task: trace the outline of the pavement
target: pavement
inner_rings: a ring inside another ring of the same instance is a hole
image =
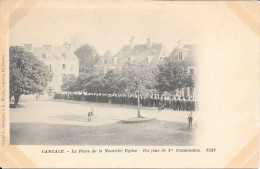
[[[29,145],[56,144],[61,145],[74,144],[107,145],[191,145],[193,140],[194,132],[188,129],[187,117],[190,112],[183,111],[175,111],[168,109],[158,112],[157,108],[145,107],[141,107],[141,116],[150,119],[156,119],[148,122],[135,124],[124,124],[120,121],[130,119],[137,117],[137,111],[136,106],[122,105],[103,103],[94,103],[69,100],[65,100],[43,99],[38,101],[30,99],[23,98],[19,104],[18,108],[10,109],[11,144],[24,144]],[[91,122],[88,122],[88,113],[92,104],[94,107],[95,111]]]
[[[15,109],[10,109],[10,122],[19,123],[30,123],[35,122],[40,123],[61,124],[65,124],[87,126],[92,126],[109,124],[117,122],[117,121],[129,119],[137,116],[137,111],[136,106],[122,105],[103,103],[95,103],[85,102],[70,100],[42,100],[38,101],[22,101],[19,103],[20,107]],[[187,117],[190,112],[184,111],[175,111],[168,109],[163,110],[158,112],[157,108],[153,107],[141,107],[141,116],[148,118],[167,121],[178,122],[187,122]],[[88,122],[88,114],[91,105],[95,105],[94,106],[95,111],[91,122]]]

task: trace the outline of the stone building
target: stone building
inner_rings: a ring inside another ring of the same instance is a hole
[[[51,93],[55,91],[61,91],[61,86],[65,76],[69,74],[73,74],[78,77],[79,71],[79,61],[77,57],[73,52],[71,44],[65,43],[64,42],[63,46],[55,47],[57,46],[48,45],[44,45],[39,47],[35,46],[32,46],[32,44],[24,44],[24,50],[28,52],[32,52],[37,58],[45,63],[52,70],[53,74],[53,78],[51,82],[49,83],[48,88],[47,90]]]
[[[172,51],[169,56],[169,58],[173,58],[173,59],[181,69],[182,73],[185,73],[192,76],[194,79],[196,76],[197,71],[196,68],[196,46],[194,45],[182,45],[181,41],[178,41],[178,45]],[[187,87],[188,88],[183,87],[185,88],[177,89],[176,94],[177,95],[180,97],[186,97],[195,96],[195,88],[191,88]]]
[[[106,52],[95,66],[97,70],[99,70],[100,74],[104,75],[110,70],[114,70],[119,71],[123,68],[122,67],[128,64],[134,65],[143,64],[150,64],[155,65],[160,63],[164,58],[168,56],[168,52],[162,43],[155,43],[149,38],[148,38],[146,43],[138,44],[135,43],[135,38],[133,37],[129,40],[129,44],[123,46],[115,55],[111,55],[111,52]]]

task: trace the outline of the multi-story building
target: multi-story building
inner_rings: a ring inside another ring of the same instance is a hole
[[[123,68],[122,67],[128,64],[135,65],[137,65],[141,63],[144,64],[150,64],[155,65],[160,63],[164,58],[168,56],[168,52],[162,43],[155,43],[149,38],[148,38],[146,43],[140,44],[136,44],[135,42],[135,38],[133,37],[129,40],[129,44],[125,45],[113,56],[112,57],[111,52],[106,52],[101,58],[98,63],[98,64],[94,66],[100,71],[100,74],[105,75],[108,71],[113,69],[119,71]]]
[[[69,74],[73,74],[78,77],[79,71],[79,61],[77,57],[73,52],[71,44],[65,43],[63,46],[57,47],[50,45],[44,45],[40,47],[33,47],[32,44],[24,44],[24,50],[28,52],[32,52],[37,58],[45,63],[52,70],[53,74],[53,78],[51,82],[49,83],[48,88],[47,90],[51,93],[54,91],[61,91],[61,86],[64,81],[65,76]]]
[[[179,66],[182,73],[187,73],[185,74],[191,75],[192,78],[195,78],[196,74],[196,46],[194,45],[182,45],[180,41],[178,41],[178,46],[173,49],[169,56],[169,58],[172,58],[177,64]],[[191,87],[184,87],[180,89],[177,89],[176,94],[181,97],[192,96],[196,95],[195,94],[195,87],[189,88]]]

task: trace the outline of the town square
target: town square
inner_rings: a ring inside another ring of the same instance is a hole
[[[96,1],[70,0],[41,0],[37,1],[25,0],[8,1],[4,0],[0,2],[1,30],[0,89],[1,110],[0,117],[1,125],[0,168],[151,168],[259,168],[259,162],[259,46],[259,19],[260,4],[253,1],[150,1],[100,0]]]
[[[140,49],[136,56],[130,55],[131,59],[124,59],[130,56],[113,57],[106,54],[100,57],[95,66],[88,65],[81,61],[78,67],[77,57],[70,51],[71,45],[66,43],[63,47],[67,53],[59,53],[61,56],[57,59],[57,52],[49,46],[35,47],[26,44],[22,47],[11,47],[11,49],[30,50],[24,53],[36,53],[43,63],[47,64],[47,70],[51,71],[55,70],[54,75],[48,84],[44,87],[40,86],[38,91],[33,88],[28,87],[28,92],[21,95],[19,86],[16,86],[10,104],[10,116],[11,144],[64,144],[115,145],[193,145],[195,132],[197,125],[196,119],[198,103],[195,98],[194,79],[193,81],[195,66],[193,48],[186,46],[190,50],[184,49],[178,46],[172,50],[171,55],[161,59],[159,54],[153,52],[151,61],[143,54],[150,50],[153,45],[148,38],[147,44],[143,45],[143,53]],[[165,76],[173,77],[167,83],[173,84],[161,84],[156,81],[155,75],[160,76],[160,72],[152,72],[157,65],[161,68],[163,73],[169,73]],[[139,64],[134,58],[141,59],[141,55],[146,63],[139,68]],[[130,39],[130,47],[124,46],[128,50],[132,51],[132,39]],[[170,64],[169,70],[165,70],[163,64]],[[168,88],[160,92],[161,86]],[[122,59],[123,63],[117,64]],[[178,85],[180,82],[180,88],[174,85]],[[42,53],[37,52],[40,48]],[[172,76],[169,71],[173,70]],[[16,94],[20,95],[17,100]],[[184,86],[189,84],[189,88]],[[49,80],[47,78],[43,83]],[[136,63],[128,63],[135,61]],[[154,63],[150,64],[152,60]]]
[[[121,10],[110,12],[98,10],[102,17],[98,15],[91,15],[93,11],[80,10],[75,14],[79,17],[71,21],[80,26],[75,30],[67,30],[57,21],[57,25],[51,26],[57,14],[54,10],[46,14],[50,19],[43,22],[49,25],[48,29],[41,23],[35,27],[33,31],[29,31],[30,25],[37,22],[36,18],[40,15],[37,11],[31,13],[10,32],[9,61],[10,135],[10,143],[14,145],[144,145],[179,145],[186,146],[195,144],[196,131],[199,126],[198,119],[199,104],[198,100],[197,81],[198,72],[197,65],[197,50],[196,39],[191,28],[175,28],[165,17],[164,13],[160,14],[151,10],[143,13]],[[161,32],[162,28],[158,23],[164,23],[164,30],[175,36],[171,37]],[[71,14],[67,11],[60,11],[60,18]],[[50,26],[55,30],[60,28],[66,32],[58,31],[56,35],[51,31]],[[143,23],[141,15],[147,18],[147,23]],[[130,25],[142,24],[142,29]],[[119,20],[122,20],[123,30],[119,26]],[[157,14],[158,18],[147,17]],[[19,30],[24,30],[23,34],[19,34]],[[41,30],[39,35],[35,30]],[[53,36],[44,36],[45,33]],[[80,18],[89,23],[82,22]],[[117,20],[110,20],[117,17]],[[176,21],[181,23],[181,19]],[[96,29],[99,25],[101,29]],[[185,30],[185,34],[181,33]]]
[[[88,122],[88,110],[92,103],[86,102],[67,100],[52,100],[28,101],[25,95],[24,101],[20,103],[21,107],[14,109],[10,109],[10,116],[11,144],[32,145],[117,145],[180,145],[192,145],[194,140],[194,133],[196,129],[189,130],[188,127],[187,117],[190,112],[184,111],[163,110],[158,112],[157,108],[141,108],[141,115],[149,119],[148,121],[131,123],[125,123],[124,120],[130,120],[136,116],[136,106],[113,105],[104,103],[96,103],[95,106],[96,110],[91,122]]]

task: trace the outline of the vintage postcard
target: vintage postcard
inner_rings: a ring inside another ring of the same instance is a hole
[[[260,3],[256,1],[137,1],[113,0],[109,1],[55,0],[15,0],[11,1],[3,0],[0,4],[0,53],[1,57],[0,128],[1,143],[0,167],[5,168],[259,168],[259,97]]]

